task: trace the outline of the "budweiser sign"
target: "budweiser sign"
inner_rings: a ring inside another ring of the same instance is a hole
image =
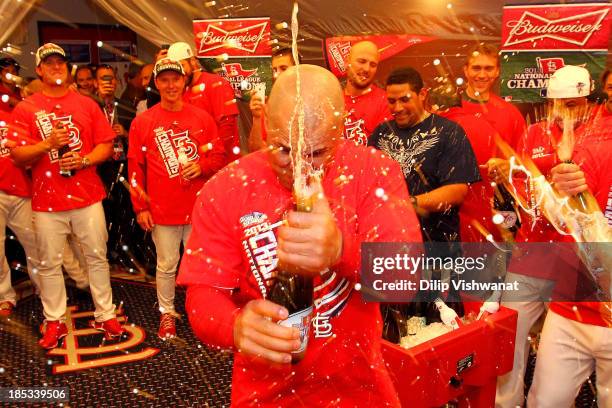
[[[250,56],[254,56],[271,55],[271,50],[269,42],[270,38],[270,32],[269,19],[229,19],[225,20],[202,20],[194,21],[194,31],[198,57],[211,57],[226,54],[230,57],[235,56],[245,57]]]
[[[509,6],[504,8],[504,15],[502,33],[502,49],[507,50],[558,50],[562,49],[591,50],[607,50],[610,28],[610,5],[605,5],[599,4],[582,4],[535,6]]]

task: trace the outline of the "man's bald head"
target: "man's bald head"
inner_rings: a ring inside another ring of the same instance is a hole
[[[293,117],[293,128],[297,130],[297,113],[296,106],[298,102],[296,90],[296,83],[298,68],[300,73],[301,95],[303,101],[305,132],[307,143],[316,136],[317,139],[330,136],[340,137],[342,131],[344,100],[341,86],[336,77],[329,71],[318,66],[301,64],[297,67],[291,67],[280,76],[274,84],[267,104],[268,130],[273,133],[278,129],[287,130]],[[288,143],[288,132],[285,137]]]
[[[356,89],[361,90],[368,88],[371,84],[375,77],[380,57],[378,47],[372,41],[361,41],[352,46],[348,57],[347,72],[347,77],[350,84]]]
[[[272,88],[270,96],[266,104],[268,140],[273,149],[270,154],[271,164],[283,185],[290,188],[293,180],[289,152],[296,148],[299,134],[298,127],[298,119],[301,106],[304,113],[304,137],[303,156],[315,168],[322,167],[332,158],[336,148],[342,139],[343,125],[344,99],[341,85],[332,73],[318,66],[302,65],[291,67],[278,77]],[[300,75],[300,94],[303,104],[299,106],[296,84],[298,71]]]

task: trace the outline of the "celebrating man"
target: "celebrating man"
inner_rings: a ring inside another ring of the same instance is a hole
[[[186,309],[194,332],[205,344],[235,350],[232,393],[232,406],[249,406],[254,400],[263,405],[282,405],[327,406],[331,405],[397,407],[399,403],[383,361],[380,348],[382,324],[377,304],[364,302],[354,288],[359,279],[361,242],[420,241],[416,219],[397,165],[377,152],[357,147],[342,137],[344,103],[340,84],[330,72],[316,66],[302,65],[289,69],[276,80],[266,107],[270,150],[260,150],[223,169],[204,186],[194,207],[194,227],[179,274],[179,283],[188,285]],[[291,352],[300,348],[299,329],[276,324],[288,317],[288,310],[266,299],[275,280],[276,264],[314,279],[314,312],[330,324],[333,332],[327,335],[310,333],[305,357],[299,364],[291,365]],[[289,211],[285,226],[276,229],[287,209],[292,207],[293,163],[300,158],[315,170],[322,170],[322,194],[316,198],[311,213]],[[298,115],[292,115],[296,106],[304,106],[303,158],[298,157]],[[302,105],[296,93],[296,77],[300,73]]]
[[[180,256],[180,244],[186,242],[191,231],[191,215],[196,196],[206,180],[224,165],[224,148],[217,136],[217,129],[212,117],[200,109],[184,102],[182,98],[186,80],[182,65],[170,59],[161,59],[156,64],[154,70],[155,83],[161,98],[161,102],[136,118],[130,131],[129,172],[132,186],[135,190],[132,200],[138,223],[146,231],[151,231],[157,254],[156,282],[159,307],[161,314],[158,336],[163,339],[176,336],[174,299],[175,295],[175,276]]]
[[[380,57],[378,47],[370,41],[363,41],[354,44],[351,48],[347,63],[347,80],[344,92],[346,114],[345,123],[345,137],[359,145],[366,145],[368,141],[368,136],[372,134],[375,128],[390,117],[390,112],[386,99],[385,92],[373,84],[377,71]]]
[[[43,92],[34,94],[18,105],[13,113],[15,136],[18,145],[10,152],[18,165],[32,165],[33,185],[32,205],[41,261],[39,268],[41,295],[46,323],[43,337],[38,343],[44,348],[54,348],[67,333],[67,328],[64,322],[66,311],[66,293],[61,267],[63,250],[68,236],[72,233],[78,238],[86,258],[91,290],[95,306],[93,327],[106,333],[109,338],[119,336],[124,331],[115,316],[106,251],[107,232],[101,201],[106,194],[94,167],[112,155],[112,144],[115,134],[94,101],[75,92],[70,91],[67,84],[68,74],[66,52],[55,44],[49,43],[40,47],[36,53],[36,71],[43,81]]]

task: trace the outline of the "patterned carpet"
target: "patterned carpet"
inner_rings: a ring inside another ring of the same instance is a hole
[[[38,346],[38,325],[42,320],[42,307],[36,295],[21,300],[11,317],[0,321],[0,387],[26,387],[30,386],[69,387],[70,399],[63,407],[131,407],[135,406],[158,407],[196,406],[201,407],[223,407],[229,405],[232,360],[230,355],[209,350],[193,336],[186,319],[177,322],[178,338],[171,341],[161,341],[156,335],[159,321],[155,288],[149,284],[113,279],[113,292],[115,304],[123,303],[123,311],[128,317],[127,326],[130,334],[120,341],[104,343],[103,336],[88,328],[93,308],[91,296],[87,293],[68,286],[69,305],[73,306],[67,323],[72,322],[73,331],[64,341],[63,347],[47,353]],[[184,291],[177,289],[177,312],[184,314]],[[49,404],[31,404],[28,406],[49,406]]]

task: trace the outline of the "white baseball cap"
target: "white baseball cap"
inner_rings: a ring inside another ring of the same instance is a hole
[[[546,96],[549,99],[575,98],[588,96],[592,91],[592,83],[589,71],[585,67],[567,65],[554,72],[549,79]]]
[[[181,61],[181,60],[190,58],[194,56],[194,54],[191,48],[188,43],[182,42],[173,43],[168,49],[167,57],[173,60],[177,61]]]
[[[37,68],[43,60],[48,57],[52,55],[58,55],[62,57],[67,61],[67,57],[65,51],[59,46],[53,43],[46,43],[37,49],[35,56]]]

